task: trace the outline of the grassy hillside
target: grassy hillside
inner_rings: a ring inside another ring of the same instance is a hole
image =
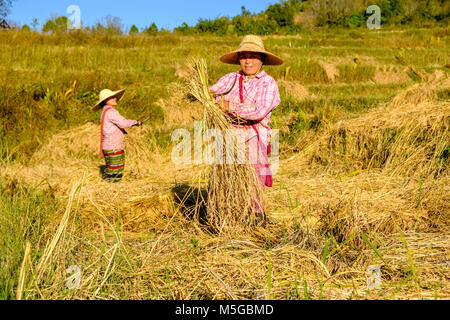
[[[254,234],[213,234],[192,216],[192,200],[206,185],[204,166],[175,166],[171,161],[171,131],[180,128],[193,129],[193,121],[203,119],[202,106],[186,98],[184,81],[188,75],[186,63],[189,56],[206,58],[211,82],[237,67],[220,64],[218,57],[239,45],[239,37],[157,35],[115,36],[77,33],[48,35],[11,31],[0,32],[0,164],[0,297],[7,299],[215,299],[449,299],[450,283],[448,275],[449,235],[448,167],[450,111],[449,96],[449,29],[382,30],[374,32],[330,29],[291,36],[272,36],[265,39],[266,47],[286,60],[284,66],[264,68],[278,81],[283,101],[273,114],[273,127],[281,130],[281,161],[274,187],[266,191],[267,212],[273,222],[268,229],[256,229]],[[142,129],[131,129],[126,140],[127,152],[126,176],[122,184],[108,185],[99,176],[99,114],[90,110],[101,88],[128,89],[118,109],[127,118],[142,119],[151,114],[151,122]],[[368,290],[366,269],[372,264],[382,267],[382,289]],[[82,270],[81,287],[73,291],[67,288],[67,267],[77,265]]]

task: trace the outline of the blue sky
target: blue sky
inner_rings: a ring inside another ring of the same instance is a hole
[[[32,19],[37,18],[40,24],[39,29],[51,16],[69,16],[66,11],[69,5],[78,5],[81,10],[81,19],[84,26],[92,25],[108,15],[120,17],[126,29],[135,24],[139,29],[149,26],[154,21],[159,28],[172,29],[186,22],[190,25],[195,25],[199,18],[215,18],[219,16],[235,16],[241,12],[241,6],[245,6],[247,10],[258,13],[267,8],[270,3],[277,3],[277,0],[162,0],[93,0],[15,0],[8,19],[13,21],[20,25],[26,24],[31,25]]]

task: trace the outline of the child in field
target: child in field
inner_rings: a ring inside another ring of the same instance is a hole
[[[125,119],[115,108],[126,90],[113,91],[107,89],[100,91],[99,101],[92,109],[94,112],[103,108],[101,119],[101,145],[100,149],[101,153],[101,157],[105,159],[106,167],[103,173],[103,178],[105,181],[115,183],[120,182],[123,176],[125,165],[124,136],[126,133],[125,129],[135,126],[140,126],[143,124],[139,121]]]

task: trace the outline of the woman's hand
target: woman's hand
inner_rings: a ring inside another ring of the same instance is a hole
[[[229,112],[230,106],[230,105],[229,101],[223,100],[223,99],[217,103],[218,107],[224,112],[226,113]]]

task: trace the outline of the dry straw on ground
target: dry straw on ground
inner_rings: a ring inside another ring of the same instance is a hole
[[[374,168],[380,168],[392,174],[403,174],[415,176],[426,175],[438,175],[447,169],[444,161],[439,161],[449,144],[450,109],[448,103],[437,101],[435,91],[441,87],[435,79],[420,85],[416,85],[399,93],[389,105],[383,106],[355,119],[344,120],[330,126],[323,135],[308,148],[307,152],[310,163],[317,163],[327,166],[332,170],[368,170]]]
[[[407,75],[408,68],[400,68],[396,69],[393,65],[386,65],[384,66],[377,66],[377,68],[373,80],[376,83],[386,84],[393,83],[399,83],[410,82],[411,78]]]
[[[336,78],[339,77],[339,73],[340,74],[336,63],[327,63],[321,60],[318,61],[319,64],[323,69],[327,75],[328,78],[330,82],[334,83],[336,82]]]
[[[407,104],[408,103],[414,105],[424,102],[432,102],[436,100],[437,89],[443,87],[448,87],[448,77],[446,77],[443,71],[437,70],[432,75],[428,75],[422,74],[421,76],[425,80],[421,83],[418,83],[405,90],[401,92],[395,97],[391,103],[391,106],[396,107]]]
[[[420,85],[409,88],[399,93],[390,104],[375,109],[361,116],[341,121],[326,128],[316,140],[302,146],[302,151],[287,161],[283,167],[289,172],[295,172],[298,176],[289,182],[297,187],[289,189],[289,196],[293,199],[297,198],[303,199],[301,206],[292,209],[292,213],[298,215],[301,221],[306,221],[322,232],[330,232],[341,240],[348,239],[354,234],[371,233],[389,236],[399,227],[403,230],[421,230],[425,232],[441,232],[448,233],[450,222],[449,216],[450,208],[448,197],[450,178],[448,174],[448,147],[450,143],[449,129],[450,125],[450,106],[448,102],[437,101],[435,91],[447,86],[448,78],[442,78],[438,72],[435,77]],[[364,242],[360,239],[352,244],[364,248]]]
[[[279,86],[284,87],[286,92],[286,95],[298,100],[301,100],[306,98],[310,96],[310,93],[307,88],[306,88],[299,83],[298,82],[281,80],[283,81],[278,82]]]
[[[165,217],[170,216],[173,211],[170,189],[176,181],[185,181],[193,178],[193,173],[185,168],[174,169],[171,160],[161,153],[155,145],[150,152],[151,144],[146,138],[147,134],[153,130],[150,126],[129,129],[125,139],[126,163],[124,180],[119,184],[109,184],[101,179],[101,168],[105,163],[100,157],[100,129],[98,125],[89,123],[82,126],[61,132],[55,135],[41,148],[34,155],[30,160],[27,166],[22,165],[6,168],[2,172],[2,178],[9,180],[16,180],[31,185],[35,185],[48,190],[64,201],[71,192],[71,186],[82,178],[85,185],[80,204],[82,221],[86,230],[99,231],[105,227],[104,222],[96,213],[100,209],[102,213],[109,221],[117,220],[117,211],[121,209],[121,231],[127,231],[131,230],[138,231],[147,230],[149,225],[163,228],[166,223]]]

